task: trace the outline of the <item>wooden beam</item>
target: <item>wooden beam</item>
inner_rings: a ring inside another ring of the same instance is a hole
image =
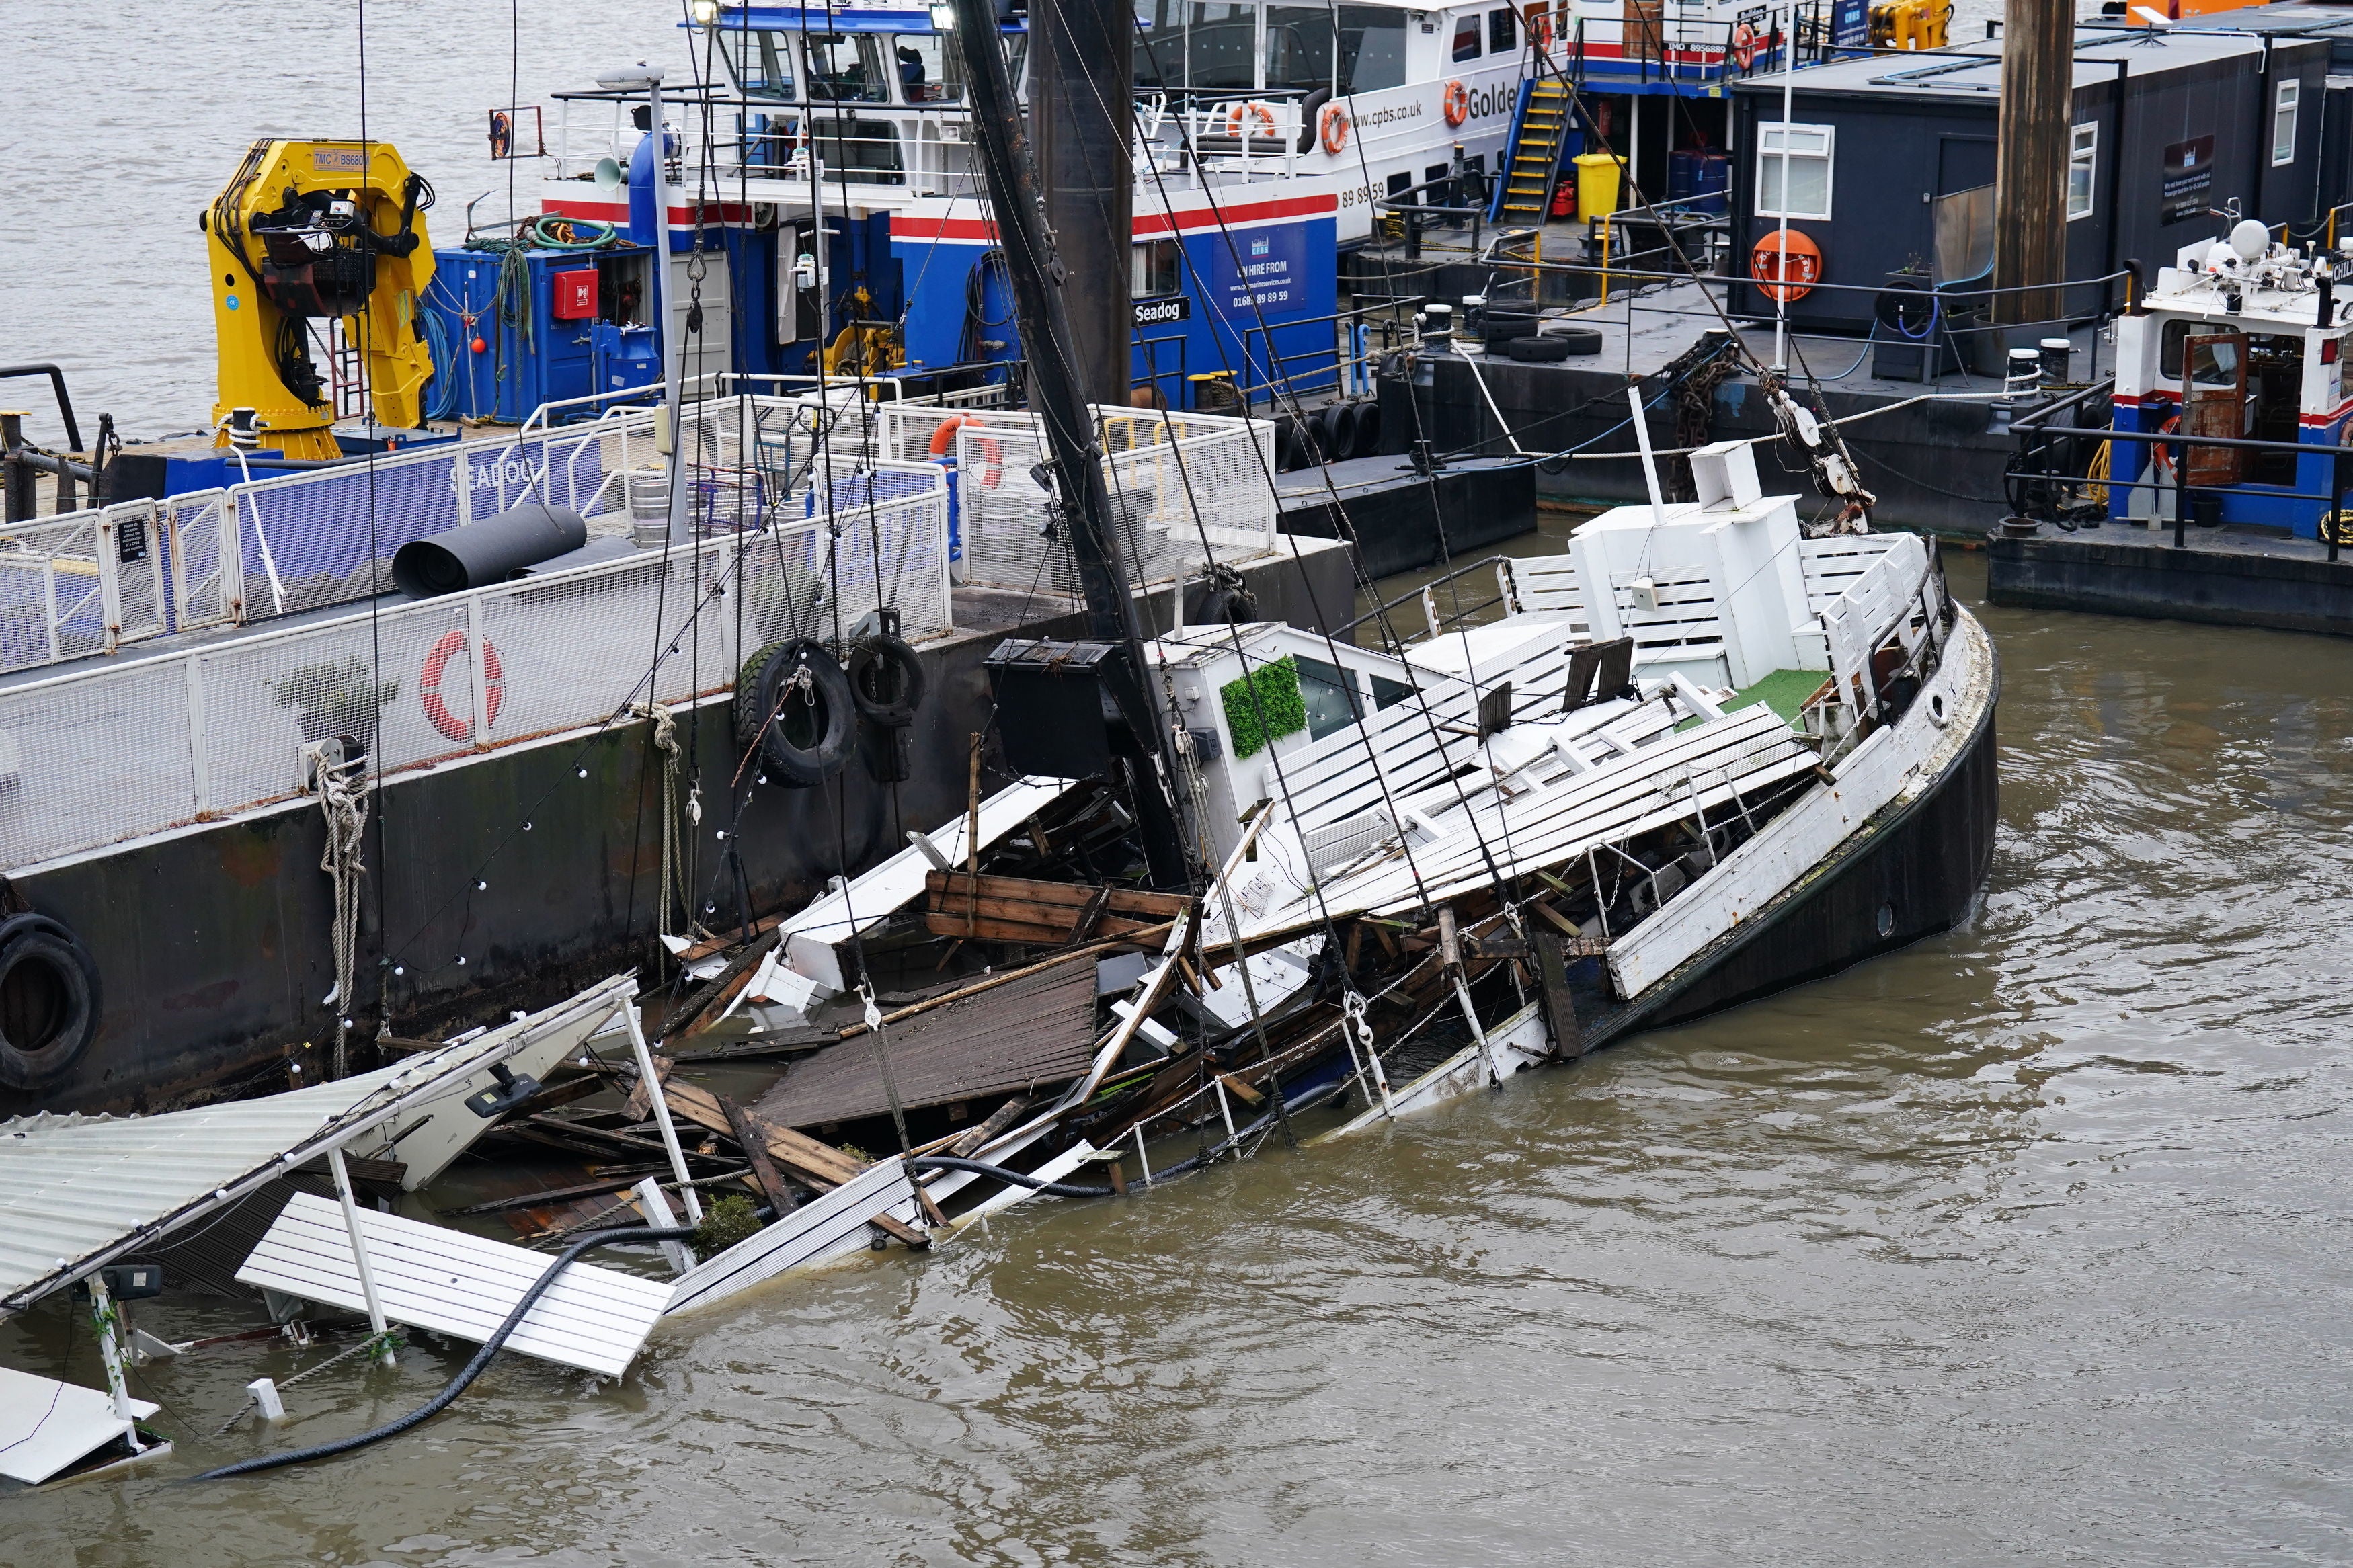
[[[768,1155],[765,1145],[765,1124],[757,1121],[733,1100],[722,1096],[716,1098],[749,1164],[754,1177],[779,1218],[798,1206],[797,1200]]]
[[[1531,931],[1529,942],[1535,952],[1543,1003],[1556,1056],[1572,1058],[1582,1055],[1586,1049],[1567,980],[1563,938],[1546,930]]]
[[[2061,290],[2055,287],[2065,276],[2065,185],[2073,112],[2075,7],[2073,0],[2007,0],[2004,12],[1998,124],[1993,284],[1997,290],[2018,289],[2027,292],[1995,295],[1996,321],[2015,323],[2051,320],[2062,312]]]
[[[900,1241],[913,1250],[926,1250],[932,1244],[932,1236],[909,1226],[885,1212],[878,1212],[867,1216],[867,1222],[870,1226]]]
[[[987,977],[963,988],[927,999],[885,1015],[881,1022],[889,1025],[998,986],[1049,967],[1100,954],[1113,949],[1138,946],[1166,936],[1166,925],[1144,929],[1117,939],[1100,942],[1050,956],[1037,963]],[[845,1026],[839,1032],[843,1039],[852,1038],[866,1032],[862,1023]]]

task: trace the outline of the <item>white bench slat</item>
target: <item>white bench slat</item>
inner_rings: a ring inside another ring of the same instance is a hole
[[[357,1217],[386,1320],[483,1343],[554,1260],[528,1249],[394,1215],[362,1209]],[[671,1299],[671,1284],[576,1261],[553,1283],[507,1340],[507,1349],[613,1377],[624,1373]],[[365,1305],[340,1205],[312,1194],[297,1194],[238,1270],[237,1280],[354,1312]]]

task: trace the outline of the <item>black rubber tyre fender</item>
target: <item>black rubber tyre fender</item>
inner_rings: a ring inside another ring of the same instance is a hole
[[[1544,334],[1549,340],[1567,343],[1568,354],[1575,356],[1597,354],[1602,352],[1604,344],[1603,335],[1598,329],[1572,326]]]
[[[783,640],[761,647],[748,658],[739,671],[733,704],[733,730],[737,747],[748,749],[756,742],[768,711],[759,705],[757,689],[761,673],[776,652],[786,645]]]
[[[93,957],[68,928],[48,917],[25,913],[0,922],[0,996],[6,995],[9,979],[21,965],[37,964],[49,971],[57,992],[54,1019],[41,1042],[29,1050],[6,1033],[10,1010],[0,1006],[0,1086],[21,1090],[44,1089],[57,1083],[71,1070],[96,1037],[101,1016],[102,995],[99,971]]]
[[[888,726],[902,726],[911,723],[927,689],[927,678],[920,658],[911,645],[896,636],[879,635],[858,639],[846,675],[856,710],[870,721]]]
[[[1320,449],[1335,462],[1353,456],[1356,439],[1357,414],[1354,404],[1339,402],[1325,406],[1316,416]]]
[[[760,765],[771,782],[792,787],[812,787],[839,773],[856,750],[855,701],[846,672],[821,641],[805,638],[783,642],[769,651],[755,678],[752,695]],[[809,672],[812,700],[805,698],[789,704],[781,702],[788,682],[801,668]],[[816,709],[812,723],[795,711],[799,706]]]
[[[1255,593],[1247,586],[1229,587],[1213,585],[1207,590],[1187,615],[1187,625],[1250,624],[1259,619],[1259,605]]]
[[[1567,360],[1571,351],[1570,345],[1561,338],[1549,336],[1528,336],[1512,339],[1504,346],[1504,355],[1514,362],[1529,363],[1552,363]]]
[[[1381,412],[1378,401],[1367,401],[1358,406],[1356,443],[1349,456],[1358,458],[1371,457],[1379,454],[1381,435]]]
[[[1539,319],[1534,315],[1521,314],[1501,314],[1491,311],[1484,316],[1482,333],[1485,342],[1491,346],[1515,341],[1535,335],[1539,327]]]

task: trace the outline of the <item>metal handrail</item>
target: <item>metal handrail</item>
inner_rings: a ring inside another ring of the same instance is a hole
[[[1473,562],[1430,581],[1394,599],[1385,602],[1332,631],[1330,635],[1335,640],[1347,640],[1356,628],[1402,605],[1419,601],[1432,590],[1482,569],[1501,568],[1508,572],[1512,558],[1499,553]],[[1499,592],[1498,596],[1465,610],[1460,608],[1445,621],[1451,622],[1497,603],[1508,603],[1506,596]]]

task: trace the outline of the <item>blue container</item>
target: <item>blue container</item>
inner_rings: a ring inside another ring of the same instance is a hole
[[[1690,194],[1691,204],[1699,210],[1717,214],[1726,213],[1731,169],[1730,155],[1720,153],[1705,153],[1695,155],[1693,184]]]
[[[1671,153],[1668,163],[1667,199],[1671,202],[1685,201],[1694,195],[1695,173],[1701,154],[1692,151],[1680,150]]]
[[[655,330],[586,319],[558,319],[554,314],[555,274],[596,267],[640,248],[622,247],[592,252],[533,249],[522,252],[520,298],[502,309],[499,294],[508,258],[499,253],[459,247],[436,250],[436,273],[423,298],[437,363],[424,400],[428,414],[513,424],[526,420],[541,405],[659,381],[659,348]]]

